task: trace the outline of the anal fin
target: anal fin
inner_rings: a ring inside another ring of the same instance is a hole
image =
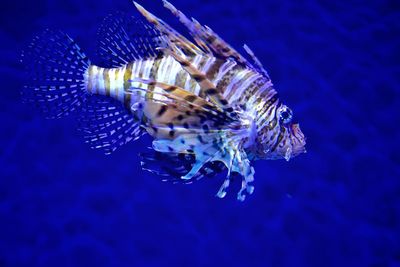
[[[79,129],[85,138],[85,142],[89,144],[94,149],[102,149],[105,154],[109,154],[116,150],[119,147],[131,141],[138,139],[144,132],[140,127],[140,121],[131,113],[118,101],[104,96],[89,96],[82,109],[79,120],[80,125]]]

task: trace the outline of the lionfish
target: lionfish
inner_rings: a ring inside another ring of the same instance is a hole
[[[147,133],[153,137],[152,151],[140,154],[142,168],[170,178],[163,179],[177,182],[190,183],[205,176],[213,176],[227,168],[227,175],[216,195],[223,199],[234,175],[241,177],[241,188],[237,195],[238,200],[243,201],[246,196],[253,193],[254,170],[250,162],[259,159],[289,159],[305,151],[305,138],[298,125],[292,122],[292,111],[281,102],[268,74],[250,48],[243,45],[252,62],[239,53],[208,27],[188,18],[170,3],[164,0],[164,6],[185,25],[194,41],[190,41],[167,24],[135,2],[134,4],[143,17],[137,18],[119,13],[107,17],[99,30],[98,52],[106,68],[94,65],[68,35],[58,31],[47,30],[34,38],[22,55],[22,60],[28,72],[29,81],[22,91],[23,100],[36,106],[49,118],[59,118],[72,113],[77,114],[80,130],[90,147],[101,149],[107,154]]]

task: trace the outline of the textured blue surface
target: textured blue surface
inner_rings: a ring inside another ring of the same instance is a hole
[[[35,111],[20,103],[18,92],[23,78],[17,64],[19,52],[33,34],[47,27],[62,29],[73,37],[90,58],[95,58],[95,33],[103,18],[112,11],[119,10],[136,13],[130,0],[101,1],[97,0],[32,1],[8,1],[2,3],[0,21],[1,64],[0,199],[0,266],[279,266],[400,266],[400,215],[399,76],[399,29],[400,7],[398,1],[271,1],[213,0],[173,1],[177,7],[211,27],[236,48],[246,42],[255,52],[268,69],[283,100],[292,107],[304,133],[308,136],[307,153],[291,161],[261,161],[255,163],[256,174],[255,193],[243,203],[235,201],[236,183],[225,200],[218,200],[214,195],[222,180],[203,180],[193,185],[174,185],[160,182],[157,177],[141,171],[137,154],[151,143],[146,139],[127,145],[109,157],[89,149],[75,131],[75,122],[70,118],[47,122]],[[162,6],[161,1],[145,0],[141,4],[179,29],[183,29]]]

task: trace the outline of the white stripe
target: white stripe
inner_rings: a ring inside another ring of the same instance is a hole
[[[164,65],[164,75],[162,79],[164,83],[171,84],[175,84],[175,78],[173,74],[172,73],[176,68],[176,63],[180,64],[173,59],[174,58],[169,58],[168,62]]]
[[[263,114],[261,117],[257,118],[256,125],[257,125],[257,129],[261,129],[262,128],[271,121],[272,121],[273,117],[275,114],[276,105],[274,104],[272,104]],[[269,115],[268,119],[265,120],[268,114],[270,114]],[[264,121],[264,122],[261,126],[261,122]],[[261,106],[261,103],[260,104]]]
[[[215,57],[210,57],[212,58],[208,58],[206,62],[203,67],[202,66],[201,72],[206,73],[207,73],[210,67],[212,66],[216,59]]]
[[[267,81],[267,82],[255,92],[247,102],[248,107],[249,106],[252,106],[258,97],[262,95],[264,91],[271,87],[272,87],[272,83],[269,81]],[[265,98],[268,99],[272,96],[273,93],[276,93],[275,90],[271,88],[268,94]]]
[[[132,79],[136,78],[134,77],[139,77],[139,74],[140,66],[142,62],[142,60],[137,60],[139,61],[135,61],[133,65],[132,72]]]
[[[167,57],[162,59],[157,73],[157,78],[156,78],[158,82],[167,83],[169,83],[169,79],[170,79],[172,75],[168,75],[168,70],[174,62],[173,58],[169,56]],[[156,100],[167,100],[167,98],[159,94],[164,93],[163,89],[159,88],[160,87],[155,87],[154,90],[155,94],[153,94],[153,99]]]
[[[242,82],[244,77],[249,73],[251,72],[250,70],[246,69],[242,70],[241,70],[237,73],[236,74],[227,86],[223,94],[224,98],[226,98],[230,93],[233,87],[240,82]]]
[[[129,80],[133,80],[138,76],[142,60],[138,60],[134,62],[132,66],[131,79]],[[141,94],[139,95],[144,96],[144,92],[142,92],[136,91],[132,93],[131,98],[131,106],[135,105],[137,102],[137,98],[136,94]],[[139,87],[140,85],[140,83],[134,82],[132,82],[132,87]]]
[[[214,57],[209,57],[211,58],[207,58],[206,62],[203,66],[200,71],[205,74],[207,73],[210,68],[214,63],[216,60],[216,58]],[[196,89],[194,93],[197,95],[199,95],[200,91],[200,86],[196,86],[196,88],[194,89]]]
[[[235,61],[229,60],[221,66],[217,75],[215,79],[214,80],[214,84],[217,85],[222,78],[234,67],[238,64]]]
[[[93,92],[97,94],[99,93],[99,85],[98,76],[99,68],[96,66],[94,66],[93,69],[93,75],[91,76],[93,89],[94,89]]]
[[[115,73],[116,69],[111,69],[108,71],[108,75],[110,83],[110,96],[114,98],[116,97],[116,90],[115,77]]]
[[[170,57],[168,56],[167,58],[163,58],[160,63],[157,73],[156,78],[154,78],[158,81],[163,82],[167,82],[164,79],[164,66]]]
[[[203,57],[204,56],[198,55],[196,56],[195,57],[192,63],[191,63],[194,67],[198,69],[200,62]]]
[[[248,78],[239,86],[230,99],[230,101],[235,101],[239,99],[241,97],[245,90],[247,90],[252,83],[258,79],[262,77],[262,76],[256,73],[254,73]]]
[[[148,59],[150,60],[146,60],[144,63],[142,78],[145,79],[149,79],[152,67],[154,63],[154,60],[152,59]],[[146,84],[145,83],[143,89],[148,89],[148,85]]]
[[[176,85],[176,80],[178,72],[182,70],[181,64],[174,60],[170,62],[170,73],[166,75],[168,76],[167,80],[167,83],[171,85]]]
[[[132,67],[132,71],[131,80],[134,80],[136,78],[140,78],[139,75],[140,68],[142,61],[143,60],[137,60],[139,61],[135,61]],[[132,82],[132,87],[140,88],[141,83],[137,82]],[[134,97],[132,97],[131,100],[132,101]]]
[[[194,67],[198,69],[200,62],[203,57],[204,56],[198,55],[200,56],[196,56],[192,64]],[[193,94],[198,95],[199,95],[200,89],[200,87],[198,83],[196,81],[195,86],[192,91],[192,88],[190,88],[193,93]]]
[[[126,70],[126,65],[122,67],[118,73],[117,81],[116,83],[119,90],[118,91],[118,96],[117,96],[119,101],[123,101],[124,99],[124,77]]]
[[[105,69],[103,68],[98,68],[97,77],[96,76],[97,84],[97,90],[98,94],[103,95],[105,95],[105,86],[104,82],[103,73]]]
[[[186,78],[185,82],[184,89],[189,92],[193,92],[192,87],[193,86],[191,86],[194,81],[191,77],[189,73],[185,70],[184,69],[181,65],[180,68],[180,69],[184,71],[185,71]],[[195,62],[196,61],[198,56],[197,55],[194,59],[194,60]],[[194,62],[192,63],[191,61],[191,65],[194,65]],[[195,83],[196,85],[197,87],[197,83]]]

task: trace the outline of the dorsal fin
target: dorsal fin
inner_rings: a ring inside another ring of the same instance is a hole
[[[163,0],[164,7],[171,11],[188,29],[193,38],[198,41],[200,46],[207,46],[209,51],[213,51],[214,55],[226,58],[232,57],[239,63],[252,66],[246,59],[233,48],[228,44],[207,26],[202,26],[199,22],[194,19],[191,20],[186,17],[182,12],[175,8],[172,4],[165,0]]]
[[[254,53],[250,48],[250,47],[245,44],[244,43],[243,47],[247,53],[252,59],[258,68],[258,69],[264,76],[270,80],[270,77],[267,71],[259,60]]]
[[[263,67],[261,63],[247,45],[244,46],[245,51],[250,55],[256,65],[254,66],[244,57],[220,37],[211,29],[207,26],[201,25],[198,21],[193,18],[191,20],[184,15],[181,11],[175,8],[172,4],[165,0],[163,0],[164,7],[171,11],[189,31],[192,36],[198,45],[198,46],[209,53],[213,54],[218,57],[225,58],[233,58],[237,62],[244,65],[257,70],[267,78],[270,79],[268,73]]]
[[[206,54],[201,49],[187,39],[172,28],[166,23],[149,12],[140,5],[138,3],[134,2],[135,5],[138,10],[147,20],[149,22],[159,31],[165,36],[168,43],[166,47],[170,48],[178,53],[183,52],[184,55],[188,56],[192,56]]]
[[[165,46],[165,37],[153,26],[142,19],[139,19],[121,12],[117,12],[107,16],[104,20],[98,31],[98,54],[102,60],[105,67],[119,67],[139,59],[155,57],[160,53],[156,48]]]

